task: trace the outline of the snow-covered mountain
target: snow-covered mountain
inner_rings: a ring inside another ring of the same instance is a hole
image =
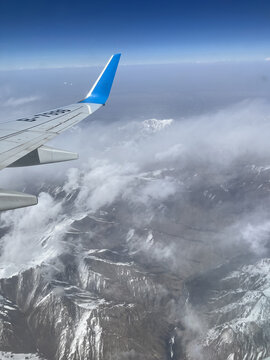
[[[269,263],[268,253],[269,241],[270,170],[267,153],[257,145],[250,150],[250,131],[239,141],[236,132],[223,123],[223,136],[219,137],[220,125],[213,114],[206,130],[200,126],[204,119],[193,119],[188,121],[148,120],[129,124],[91,125],[87,131],[76,130],[84,144],[87,136],[90,145],[89,154],[83,153],[81,164],[64,172],[66,176],[57,176],[51,172],[45,182],[26,183],[26,190],[40,194],[39,205],[32,208],[3,213],[1,217],[0,322],[0,349],[6,358],[16,352],[16,358],[74,360],[108,360],[141,359],[145,360],[214,359],[231,360],[264,359],[270,356],[269,342],[270,326],[268,321]]]

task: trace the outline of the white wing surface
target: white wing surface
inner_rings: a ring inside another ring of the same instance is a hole
[[[0,123],[0,168],[35,165],[76,159],[78,154],[42,146],[57,135],[81,121],[93,113],[106,103],[110,93],[111,88],[120,58],[120,53],[112,56],[92,88],[85,98],[78,103],[44,112],[25,118],[21,118],[14,121]],[[4,210],[33,205],[37,203],[37,199],[35,196],[21,193],[0,190],[0,210]]]

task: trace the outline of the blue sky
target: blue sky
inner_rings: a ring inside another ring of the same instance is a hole
[[[258,61],[270,57],[270,2],[265,0],[241,1],[222,0],[178,1],[141,0],[135,1],[58,1],[11,1],[1,1],[0,8],[0,69],[48,67],[82,66],[103,64],[112,53],[123,52],[122,63],[128,64],[192,62],[197,61]]]

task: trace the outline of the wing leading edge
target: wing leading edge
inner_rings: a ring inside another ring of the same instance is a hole
[[[27,166],[71,160],[78,158],[77,154],[48,147],[43,145],[57,135],[81,121],[93,113],[106,103],[109,96],[121,54],[116,54],[111,57],[92,88],[84,99],[77,103],[55,109],[28,117],[9,122],[0,123],[0,170],[6,167]],[[37,203],[37,199],[33,195],[11,192],[4,190],[0,191],[0,210],[4,210],[33,205]]]

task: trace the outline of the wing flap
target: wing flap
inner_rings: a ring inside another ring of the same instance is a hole
[[[36,196],[28,194],[12,191],[5,190],[1,189],[0,192],[0,211],[9,210],[19,208],[36,205],[38,202],[38,200]]]

